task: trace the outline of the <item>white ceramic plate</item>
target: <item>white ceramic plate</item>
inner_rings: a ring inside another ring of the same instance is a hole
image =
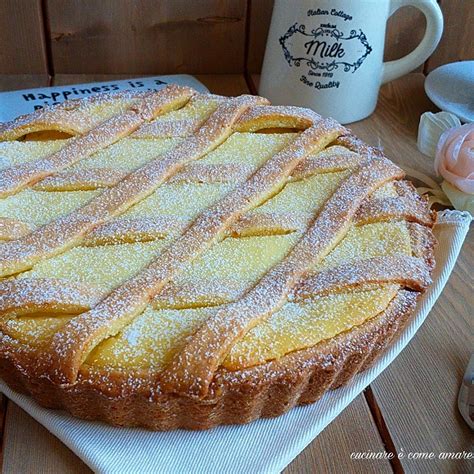
[[[474,122],[474,61],[462,61],[443,65],[432,71],[427,77],[425,81],[425,91],[429,98],[442,110],[450,112],[458,116],[464,122]]]

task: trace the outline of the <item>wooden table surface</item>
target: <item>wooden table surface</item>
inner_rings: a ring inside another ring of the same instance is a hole
[[[450,280],[426,321],[415,337],[389,368],[307,447],[286,469],[285,473],[323,472],[328,473],[355,472],[371,473],[400,472],[426,473],[439,472],[469,472],[469,461],[459,461],[409,459],[408,453],[468,451],[472,448],[471,432],[458,413],[456,403],[458,389],[472,349],[472,271],[474,240],[471,235],[467,238]],[[383,147],[387,156],[397,163],[433,175],[431,161],[416,149],[416,133],[420,114],[428,110],[436,110],[423,92],[424,76],[420,73],[412,73],[383,87],[376,112],[371,117],[350,126],[356,134],[370,144]],[[89,468],[55,437],[12,402],[4,398],[1,405],[0,426],[2,430],[1,460],[3,473],[90,473]],[[50,85],[59,85],[117,79],[123,76],[103,75],[59,75],[55,77],[22,75],[18,76],[0,76],[0,91]],[[246,78],[242,75],[197,76],[213,92],[226,95],[256,92],[257,76]],[[402,452],[406,453],[402,460],[352,460],[351,452]]]

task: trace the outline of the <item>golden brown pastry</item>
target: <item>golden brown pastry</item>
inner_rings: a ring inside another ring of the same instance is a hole
[[[279,415],[296,405],[313,402],[327,390],[344,384],[350,377],[367,367],[400,331],[429,282],[433,264],[433,213],[404,178],[404,173],[378,150],[365,145],[339,124],[302,108],[271,106],[266,99],[257,96],[221,97],[171,85],[159,92],[123,93],[64,103],[0,125],[0,315],[0,376],[15,390],[29,393],[43,406],[65,409],[77,417],[103,420],[113,424],[163,430],[179,428],[201,429]]]

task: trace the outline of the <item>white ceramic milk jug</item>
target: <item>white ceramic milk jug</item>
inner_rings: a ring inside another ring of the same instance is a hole
[[[311,108],[323,116],[330,116],[342,123],[353,122],[365,118],[374,111],[380,86],[415,69],[431,55],[440,40],[443,28],[443,19],[441,11],[435,0],[275,0],[275,4],[267,43],[259,91],[260,95],[269,98],[273,104],[298,105]],[[408,5],[416,7],[425,14],[427,26],[424,38],[415,50],[401,59],[384,63],[383,58],[386,24],[389,17],[399,8]]]

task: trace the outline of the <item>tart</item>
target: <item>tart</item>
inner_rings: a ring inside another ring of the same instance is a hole
[[[428,287],[433,266],[433,213],[404,177],[403,171],[376,149],[365,145],[341,125],[304,108],[271,106],[266,99],[255,96],[225,97],[199,93],[187,87],[169,86],[159,91],[102,95],[45,108],[0,126],[0,376],[15,390],[27,393],[43,406],[66,410],[75,416],[123,426],[142,426],[153,430],[202,429],[280,415],[296,405],[314,402],[326,391],[339,386],[370,365],[400,331],[412,313],[418,296]]]

